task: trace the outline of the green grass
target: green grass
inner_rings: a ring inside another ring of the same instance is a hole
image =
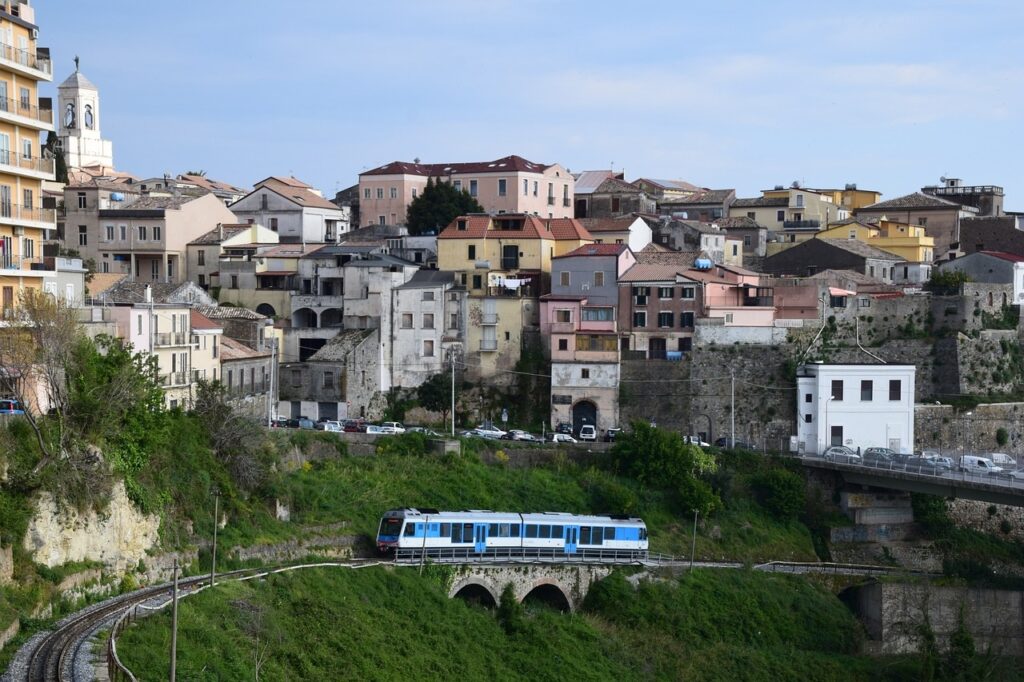
[[[183,680],[253,679],[254,651],[266,646],[261,680],[323,679],[602,680],[680,679],[693,680],[859,680],[900,679],[914,668],[907,663],[880,662],[852,655],[860,639],[860,627],[835,596],[796,579],[738,571],[697,571],[680,579],[648,583],[635,590],[621,577],[611,579],[579,614],[560,614],[542,607],[528,607],[515,628],[506,627],[496,613],[447,597],[442,582],[409,569],[313,569],[271,577],[261,583],[229,584],[183,601],[179,610],[178,672]],[[126,631],[117,645],[123,661],[143,680],[166,676],[170,617],[165,613],[143,620]]]

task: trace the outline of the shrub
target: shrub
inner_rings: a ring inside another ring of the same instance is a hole
[[[805,504],[804,480],[797,474],[778,467],[757,475],[751,480],[751,484],[759,503],[774,517],[784,521],[795,520],[803,509]]]
[[[1008,440],[1008,433],[1007,429],[1001,427],[996,430],[996,441],[999,446],[1003,446],[1007,444]]]

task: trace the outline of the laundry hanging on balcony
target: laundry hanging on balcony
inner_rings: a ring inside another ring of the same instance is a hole
[[[496,280],[497,286],[506,288],[507,289],[516,290],[523,286],[526,286],[530,283],[531,279],[515,278],[508,278],[499,276]]]

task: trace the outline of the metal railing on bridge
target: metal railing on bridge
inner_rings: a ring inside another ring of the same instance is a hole
[[[836,468],[849,467],[853,469],[874,473],[911,474],[940,482],[957,482],[982,485],[995,486],[1024,495],[1024,473],[1018,475],[1016,471],[1004,471],[997,474],[951,469],[920,461],[908,462],[868,459],[858,455],[854,457],[840,455],[832,458],[826,458],[821,455],[809,453],[801,453],[797,458],[835,465],[841,465]]]
[[[491,562],[514,563],[581,563],[602,564],[617,563],[622,564],[639,563],[651,560],[651,555],[645,551],[601,549],[585,549],[572,553],[566,553],[562,548],[531,548],[509,547],[488,548],[478,553],[472,546],[463,548],[426,548],[425,552],[420,549],[397,549],[395,555],[395,563],[412,563],[428,560],[435,563],[486,563]],[[662,555],[654,555],[663,559]]]

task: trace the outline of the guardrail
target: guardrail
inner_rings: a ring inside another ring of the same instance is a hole
[[[947,470],[923,464],[910,465],[896,462],[866,461],[856,461],[851,458],[839,456],[833,459],[826,459],[820,455],[804,453],[797,456],[799,459],[825,462],[867,471],[899,473],[907,473],[942,481],[956,481],[989,485],[1017,491],[1024,495],[1024,478],[1016,479],[1009,476],[1009,471],[1002,474],[991,474],[957,470]]]
[[[482,563],[493,562],[520,563],[525,562],[538,563],[638,563],[651,560],[649,552],[640,550],[582,549],[574,553],[567,553],[561,548],[495,547],[478,553],[473,547],[458,548],[426,548],[425,552],[421,549],[397,549],[395,553],[395,563],[407,563],[428,560],[437,563]]]

